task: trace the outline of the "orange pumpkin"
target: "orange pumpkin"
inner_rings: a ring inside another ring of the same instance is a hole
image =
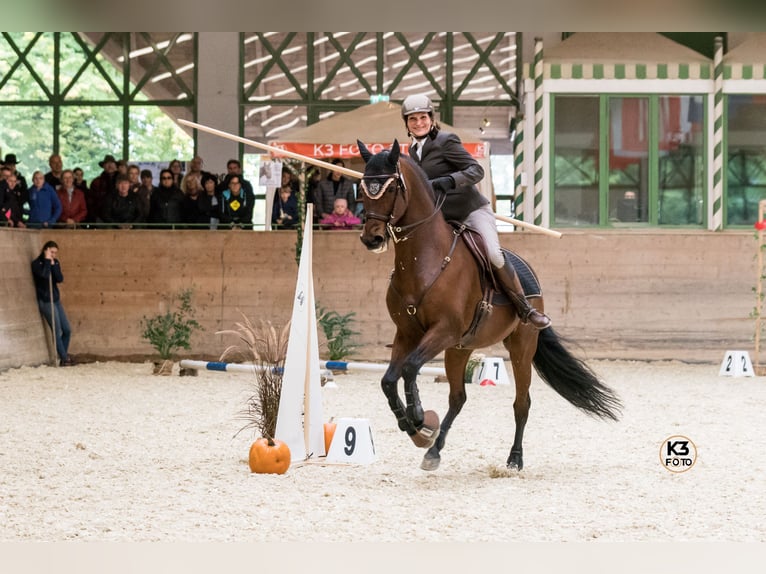
[[[328,423],[324,423],[324,434],[325,454],[329,453],[330,446],[336,429],[337,425],[332,417]]]
[[[270,438],[260,438],[252,443],[249,453],[249,466],[252,473],[263,473],[284,474],[290,466],[291,458],[291,454],[288,446],[285,442]]]

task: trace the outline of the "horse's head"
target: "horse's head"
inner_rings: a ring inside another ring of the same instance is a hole
[[[405,191],[398,164],[400,155],[400,148],[396,138],[390,150],[385,150],[373,155],[361,141],[357,140],[361,156],[366,163],[361,185],[366,220],[360,239],[369,250],[378,253],[385,251],[390,237],[387,226],[396,217],[394,213],[397,197],[403,200]]]

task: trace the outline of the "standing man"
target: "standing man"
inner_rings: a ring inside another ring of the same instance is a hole
[[[6,154],[4,158],[3,165],[9,169],[11,173],[16,175],[17,182],[21,187],[24,190],[28,189],[28,185],[26,180],[24,176],[18,171],[16,167],[18,163],[17,156],[14,154]]]
[[[113,155],[107,154],[99,164],[103,170],[101,174],[91,182],[90,190],[86,195],[86,202],[88,214],[87,221],[91,223],[99,223],[103,222],[103,207],[109,196],[116,190],[117,162]]]
[[[249,194],[253,194],[254,192],[251,182],[250,182],[242,177],[242,169],[241,162],[237,159],[230,159],[227,163],[227,173],[217,190],[219,194],[229,188],[229,180],[234,176],[238,177],[244,191]]]
[[[37,302],[41,313],[54,333],[56,348],[60,361],[60,366],[72,366],[74,362],[68,352],[71,335],[71,328],[60,299],[58,284],[63,282],[63,276],[58,258],[58,245],[53,241],[48,241],[44,245],[39,256],[31,262],[32,270],[35,285]]]
[[[49,158],[49,163],[50,171],[45,174],[44,179],[54,190],[62,183],[60,179],[63,171],[63,161],[61,155],[57,154],[52,154]]]

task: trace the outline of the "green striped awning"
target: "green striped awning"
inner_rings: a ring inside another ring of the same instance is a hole
[[[731,63],[729,64],[724,64],[723,71],[723,76],[725,80],[738,80],[742,79],[746,80],[750,79],[761,80],[766,78],[766,64],[751,64]]]
[[[544,77],[548,79],[681,79],[712,79],[712,65],[705,63],[608,63],[544,63]]]

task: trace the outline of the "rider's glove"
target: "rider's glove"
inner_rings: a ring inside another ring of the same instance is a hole
[[[434,190],[446,192],[455,188],[455,184],[454,179],[450,176],[442,176],[444,177],[439,177],[432,180],[431,183]]]

